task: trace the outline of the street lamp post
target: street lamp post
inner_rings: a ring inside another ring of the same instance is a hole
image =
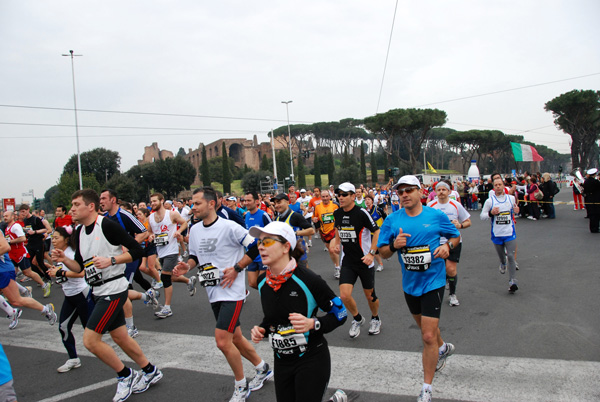
[[[291,134],[289,118],[289,103],[292,103],[291,99],[290,101],[282,101],[286,106],[287,119],[288,131],[288,136],[290,155],[291,173],[290,177],[293,184],[294,180],[294,175],[293,156],[292,149]]]
[[[73,50],[68,51],[71,54],[62,54],[62,56],[71,56],[72,71],[73,93],[74,102],[75,124],[76,131],[77,153],[78,166],[79,182],[79,186],[81,191],[83,189],[82,180],[82,175],[80,155],[80,149],[78,129],[78,119],[77,112],[76,93],[75,85],[74,64],[74,60],[73,62],[74,57],[83,55],[74,54]]]

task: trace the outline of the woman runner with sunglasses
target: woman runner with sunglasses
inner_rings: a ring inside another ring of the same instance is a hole
[[[254,226],[249,231],[251,236],[258,238],[258,247],[263,263],[269,268],[258,279],[264,317],[260,325],[254,326],[251,332],[251,340],[257,344],[267,336],[274,352],[275,391],[277,401],[294,402],[321,402],[329,382],[331,367],[330,354],[324,334],[332,331],[346,321],[347,313],[341,299],[337,297],[322,278],[310,270],[297,266],[297,259],[304,252],[297,245],[295,233],[291,227],[283,222],[273,222],[262,228]],[[319,308],[328,314],[320,317],[315,316]]]

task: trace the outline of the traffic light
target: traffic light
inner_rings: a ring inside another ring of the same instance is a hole
[[[40,209],[41,203],[41,199],[35,198],[34,197],[33,204],[33,209],[38,210]]]
[[[393,176],[392,172],[392,168],[388,168],[387,170],[387,174],[388,178],[392,178]]]
[[[560,164],[558,169],[559,173],[562,173],[563,169],[561,165]]]

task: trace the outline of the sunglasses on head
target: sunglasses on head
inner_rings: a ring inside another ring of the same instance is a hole
[[[419,187],[415,186],[411,186],[413,187],[408,187],[400,189],[401,188],[397,189],[397,193],[400,195],[404,194],[402,193],[410,194],[419,189]]]
[[[262,239],[257,239],[257,245],[260,246],[269,247],[273,245],[276,242],[284,243],[285,242],[280,239],[278,239],[266,237]]]

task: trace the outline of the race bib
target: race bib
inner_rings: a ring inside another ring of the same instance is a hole
[[[85,279],[88,284],[92,284],[94,283],[102,280],[102,273],[98,271],[94,265],[94,264],[91,257],[89,259],[83,262],[85,273]]]
[[[328,213],[321,215],[321,216],[323,224],[327,224],[332,223],[334,222],[334,218],[333,213]]]
[[[503,225],[510,224],[511,220],[511,213],[508,211],[504,212],[501,212],[496,216],[495,223],[499,225]]]
[[[210,263],[202,265],[199,269],[198,278],[199,278],[199,282],[202,287],[208,287],[217,286],[220,282],[220,276],[219,269],[215,267]]]
[[[56,283],[63,283],[68,281],[68,278],[64,276],[56,276]],[[61,271],[64,267],[64,264],[62,263],[57,263],[56,267],[57,266]]]
[[[30,225],[23,227],[23,230],[25,234],[27,234],[29,230],[33,230],[31,225]]]
[[[423,272],[427,270],[431,265],[431,254],[430,249],[428,245],[421,246],[405,247],[401,250],[401,256],[405,266],[406,270],[413,271]]]
[[[357,237],[355,232],[354,227],[341,227],[338,232],[339,232],[339,236],[342,242],[346,242],[355,241]]]
[[[169,233],[161,233],[156,235],[154,240],[157,247],[158,246],[164,246],[168,244],[169,243],[168,234]]]
[[[307,343],[306,338],[303,334],[297,333],[291,325],[286,327],[279,327],[277,332],[269,334],[269,340],[272,348],[279,353],[284,354],[293,354],[297,352],[305,352]]]

